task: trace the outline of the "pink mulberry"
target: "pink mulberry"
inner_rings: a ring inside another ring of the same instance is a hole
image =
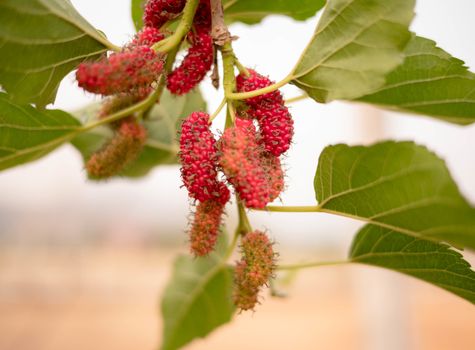
[[[234,302],[239,309],[244,310],[248,310],[253,309],[258,300],[258,294],[262,286],[266,285],[274,273],[275,265],[275,255],[272,243],[264,233],[259,231],[255,231],[245,235],[241,243],[241,252],[242,258],[237,264],[235,271],[235,281]]]
[[[126,168],[129,164],[135,160],[142,150],[146,140],[146,129],[131,118],[123,120],[111,141],[105,145],[102,149],[92,155],[86,164],[86,168],[88,173],[91,178],[101,179],[105,179],[116,175]]]

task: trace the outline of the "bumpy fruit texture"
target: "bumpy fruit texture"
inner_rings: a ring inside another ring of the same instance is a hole
[[[190,36],[192,45],[189,49],[187,54],[180,65],[172,72],[168,76],[168,80],[167,87],[170,92],[176,95],[182,95],[187,93],[197,86],[205,77],[208,71],[210,70],[213,63],[214,53],[211,34],[203,32],[201,33],[190,33]]]
[[[224,210],[225,204],[229,199],[230,195],[228,190],[223,183],[222,186],[222,197],[218,200],[207,200],[198,204],[190,232],[190,244],[191,252],[196,256],[205,256],[214,250],[217,240],[222,217]]]
[[[176,18],[178,14],[182,12],[184,7],[186,3],[186,0],[149,0],[145,7],[144,14],[143,18],[145,26],[159,28],[168,21]]]
[[[219,143],[221,153],[219,162],[222,169],[228,180],[234,187],[240,198],[248,208],[262,209],[270,202],[277,198],[284,186],[283,172],[278,158],[266,152],[260,144],[257,132],[251,120],[246,120],[238,118],[236,121],[236,126],[226,129]]]
[[[120,93],[139,92],[149,89],[152,82],[156,80],[163,68],[163,61],[153,50],[146,46],[138,46],[122,52],[113,54],[109,58],[105,58],[97,62],[81,64],[77,71],[76,76],[79,86],[88,91],[93,93],[105,95],[111,95]]]
[[[246,262],[241,260],[236,263],[235,270],[235,276],[233,296],[233,301],[237,308],[243,311],[253,310],[258,301],[260,287],[248,285],[243,282],[245,279],[246,271],[248,267]]]
[[[136,159],[142,150],[146,140],[146,129],[131,118],[127,118],[122,121],[113,138],[100,150],[92,155],[86,164],[87,173],[91,178],[102,179],[106,179],[118,174],[128,166],[132,162]]]
[[[293,122],[292,117],[288,109],[285,105],[282,95],[277,89],[275,91],[247,99],[245,101],[249,107],[247,114],[258,121],[263,143],[266,150],[276,156],[279,156],[284,153],[289,149],[293,135]],[[239,92],[248,92],[267,87],[273,83],[272,81],[249,68],[249,77],[241,73],[237,78],[237,88]]]
[[[229,182],[233,185],[240,198],[248,208],[264,208],[269,201],[270,197],[269,188],[264,170],[260,163],[260,158],[261,148],[258,143],[256,130],[251,121],[238,119],[235,127],[226,129],[220,141],[220,165]]]
[[[293,135],[293,121],[287,107],[282,104],[272,104],[264,102],[258,107],[250,108],[248,112],[251,117],[257,119],[265,148],[269,152],[278,157],[287,151],[290,147]]]
[[[181,130],[180,141],[180,157],[182,166],[181,169],[182,178],[185,186],[188,190],[190,197],[203,202],[209,200],[220,200],[222,197],[223,185],[217,178],[217,165],[218,157],[215,139],[210,129],[209,118],[209,114],[202,112],[194,112],[184,120]]]
[[[247,76],[244,74],[239,74],[236,78],[237,91],[241,92],[249,92],[264,88],[275,83],[268,78],[258,73],[255,70],[247,68],[247,72],[250,74]],[[261,105],[261,103],[265,102],[273,104],[283,104],[284,102],[282,95],[279,90],[277,90],[255,97],[249,98],[245,100],[248,105],[252,107],[257,107]]]
[[[262,286],[266,285],[273,274],[275,267],[275,255],[273,245],[265,233],[259,231],[255,231],[245,235],[241,243],[241,249],[242,259],[237,264],[235,272],[235,281],[234,302],[239,309],[244,310],[248,310],[253,309],[258,300],[258,294]]]
[[[269,202],[271,202],[278,198],[280,194],[284,189],[285,185],[284,180],[284,172],[279,158],[267,152],[261,152],[260,159],[260,163],[263,168],[267,178],[267,182],[269,189]]]
[[[135,35],[134,39],[130,42],[128,46],[130,47],[137,46],[149,46],[149,47],[158,42],[164,39],[165,35],[158,29],[154,27],[145,27]]]

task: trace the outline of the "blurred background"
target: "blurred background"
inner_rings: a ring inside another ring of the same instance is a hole
[[[70,146],[65,146],[42,160],[0,173],[0,350],[113,349],[154,349],[160,340],[159,297],[169,276],[173,259],[180,252],[187,252],[185,232],[190,205],[185,190],[181,189],[178,166],[160,167],[141,180],[118,179],[99,184],[87,181],[80,155]],[[467,302],[440,289],[392,272],[364,266],[314,268],[292,277],[292,285],[280,284],[289,298],[277,299],[268,297],[256,312],[237,316],[234,322],[221,328],[205,340],[195,341],[188,349],[375,349],[475,349],[475,308]],[[288,169],[287,189],[281,200],[288,205],[315,205],[312,182],[319,154],[326,145],[338,143],[366,144],[385,139],[414,140],[427,146],[444,158],[465,196],[475,203],[475,126],[460,127],[426,118],[382,111],[363,105],[337,102],[323,106],[309,100],[291,106],[296,126],[295,143],[285,162]],[[267,229],[278,244],[282,263],[343,259],[354,235],[361,223],[320,214],[250,213],[255,228]],[[239,36],[234,49],[242,62],[279,81],[290,71],[312,34],[317,19],[298,22],[274,15],[256,26],[232,25],[232,34]],[[420,35],[434,39],[445,50],[475,68],[475,51],[473,42],[475,3],[471,0],[417,0],[417,18],[411,28]],[[117,44],[126,43],[134,33],[130,15],[130,0],[72,0],[79,12]],[[90,103],[95,98],[77,89],[72,73],[63,81],[55,107],[72,111]],[[219,104],[221,97],[207,80],[202,86],[212,112]],[[231,230],[236,222],[235,208],[228,207],[228,226]],[[297,88],[284,88],[287,98],[299,95]],[[474,255],[464,254],[470,262],[475,263]]]

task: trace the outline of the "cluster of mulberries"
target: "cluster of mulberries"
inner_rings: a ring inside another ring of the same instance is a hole
[[[289,149],[293,135],[293,122],[292,117],[288,109],[285,105],[280,91],[276,90],[275,91],[245,100],[248,107],[246,111],[247,115],[252,118],[257,120],[265,149],[272,154],[277,157],[283,154]],[[239,92],[248,92],[267,87],[273,83],[270,79],[261,75],[252,69],[248,70],[249,75],[241,74],[237,77],[237,88]]]
[[[164,39],[164,34],[154,27],[146,27],[137,33],[131,42],[124,46],[122,51],[103,58],[95,62],[87,62],[80,65],[76,73],[78,85],[87,91],[97,94],[109,96],[102,104],[98,117],[103,118],[142,100],[150,93],[152,83],[157,80],[163,69],[163,58],[150,48],[154,44]],[[146,140],[146,130],[132,115],[121,120],[111,123],[114,133],[112,139],[101,149],[94,153],[88,161],[86,167],[89,177],[97,179],[103,179],[111,177],[121,172],[138,157]]]
[[[194,112],[185,119],[182,124],[180,139],[180,149],[181,171],[183,182],[189,193],[189,196],[199,202],[194,217],[190,232],[191,251],[197,256],[204,256],[211,252],[215,245],[224,208],[230,197],[230,193],[225,184],[218,179],[218,152],[214,135],[210,129],[209,114],[202,112]]]
[[[258,302],[258,297],[261,287],[265,286],[274,273],[275,265],[275,255],[272,243],[264,232],[255,231],[246,234],[241,241],[241,260],[237,262],[235,270],[235,281],[233,298],[236,306],[242,310],[252,310]]]

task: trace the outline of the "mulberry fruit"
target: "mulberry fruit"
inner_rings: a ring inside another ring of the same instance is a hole
[[[179,67],[169,74],[167,86],[170,92],[176,95],[182,95],[187,93],[199,84],[203,80],[207,73],[211,68],[214,58],[214,52],[211,35],[207,33],[197,33],[195,34],[191,34],[191,39],[192,45]]]
[[[159,28],[163,25],[168,21],[176,18],[178,14],[182,12],[184,7],[186,3],[186,0],[149,0],[145,7],[144,14],[143,18],[145,26]]]
[[[149,47],[162,40],[165,38],[165,35],[158,29],[154,27],[144,27],[141,31],[136,34],[133,40],[129,43],[128,47],[141,46],[147,46]]]
[[[200,0],[194,19],[194,23],[193,23],[197,32],[201,32],[210,33],[211,29],[211,13],[210,0]]]
[[[192,253],[196,256],[205,256],[212,252],[216,244],[221,220],[226,202],[229,201],[230,195],[229,191],[224,184],[221,184],[221,196],[217,199],[207,200],[198,204],[190,232],[190,244]]]
[[[180,140],[180,157],[182,166],[181,169],[182,178],[185,186],[188,190],[191,197],[202,202],[213,199],[218,199],[222,197],[222,188],[223,184],[217,179],[217,165],[218,157],[217,153],[216,142],[210,129],[209,118],[209,114],[202,112],[194,112],[184,120],[181,131]]]
[[[99,151],[93,154],[86,164],[86,170],[91,178],[102,179],[109,178],[119,173],[126,168],[129,164],[135,160],[142,150],[146,140],[146,129],[131,118],[123,119],[112,140],[108,143]]]
[[[245,235],[241,243],[241,260],[237,263],[235,273],[235,281],[234,302],[236,306],[242,310],[248,310],[253,309],[258,300],[258,294],[262,286],[266,285],[273,274],[275,269],[275,259],[276,255],[274,252],[272,243],[264,233],[259,231],[254,231]]]
[[[220,165],[229,182],[233,185],[240,198],[244,203],[246,207],[260,209],[265,207],[270,199],[270,191],[264,169],[261,165],[260,160],[261,147],[258,143],[257,134],[254,126],[251,121],[242,119],[236,119],[236,126],[226,129],[220,141],[219,147],[221,152],[220,159]]]
[[[233,186],[246,207],[250,208],[261,209],[278,197],[284,187],[284,177],[282,168],[279,159],[273,155],[268,153],[260,144],[259,136],[251,120],[237,118],[236,122],[236,126],[226,129],[219,143],[220,155],[219,163],[227,179]]]
[[[110,95],[122,93],[146,91],[157,78],[162,71],[163,67],[163,62],[157,54],[147,46],[140,46],[129,50],[114,54],[97,62],[81,64],[77,71],[76,76],[79,86],[88,91],[93,93],[105,95]]]
[[[293,135],[293,122],[292,117],[288,109],[285,105],[282,94],[277,90],[265,94],[247,99],[245,101],[249,108],[246,112],[250,117],[258,121],[263,143],[266,150],[276,156],[279,156],[287,151],[290,147]],[[249,68],[249,77],[241,73],[237,78],[237,88],[239,92],[248,92],[267,87],[273,83],[272,81]]]

